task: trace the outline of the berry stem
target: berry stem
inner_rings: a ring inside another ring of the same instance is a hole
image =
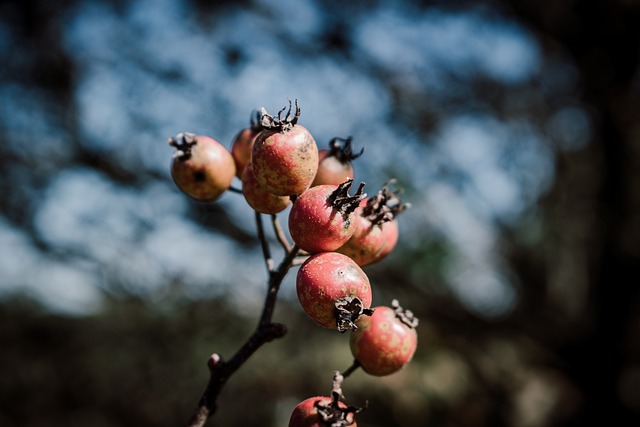
[[[361,366],[359,361],[356,359],[355,358],[351,366],[341,373],[343,379],[346,378],[359,368]]]
[[[338,400],[344,397],[343,394],[341,386],[344,379],[344,377],[339,371],[335,371],[333,376],[332,389],[332,399],[335,401],[336,405]]]
[[[347,406],[340,406],[339,401],[344,397],[342,391],[341,385],[345,377],[339,371],[335,371],[333,377],[331,396],[331,401],[328,403],[323,403],[317,402],[315,406],[323,424],[329,427],[344,427],[353,425],[355,423],[354,416],[365,409],[365,407]]]
[[[275,235],[278,241],[284,249],[287,254],[291,249],[291,245],[288,240],[281,226],[276,214],[272,214],[272,223]]]

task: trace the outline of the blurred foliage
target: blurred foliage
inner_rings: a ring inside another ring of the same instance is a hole
[[[635,426],[640,423],[640,79],[640,4],[633,0],[560,1],[544,4],[531,0],[479,2],[399,1],[419,10],[431,8],[472,9],[480,7],[488,17],[498,14],[529,29],[535,36],[545,56],[538,78],[526,83],[501,82],[475,75],[467,86],[456,84],[468,76],[451,74],[443,92],[433,96],[411,69],[387,69],[366,58],[354,58],[349,23],[354,14],[386,2],[326,2],[323,10],[329,22],[319,38],[306,43],[288,39],[286,47],[310,57],[322,52],[339,61],[349,59],[380,81],[391,96],[391,120],[401,132],[429,135],[455,111],[489,112],[497,118],[528,120],[553,135],[554,180],[533,207],[511,222],[494,219],[500,238],[499,262],[509,265],[518,299],[515,309],[495,318],[479,316],[462,303],[447,286],[447,274],[456,253],[437,228],[416,230],[403,223],[400,231],[421,237],[421,245],[402,245],[384,262],[367,268],[380,303],[396,297],[420,317],[420,345],[414,361],[404,371],[386,378],[370,378],[358,371],[343,386],[349,404],[370,403],[358,419],[361,426],[420,426],[517,427],[582,426],[588,423]],[[228,357],[251,332],[258,315],[254,305],[240,302],[236,295],[184,294],[178,277],[166,278],[174,288],[150,299],[117,282],[106,265],[99,280],[105,302],[97,312],[78,316],[59,314],[26,297],[11,296],[0,299],[0,426],[160,426],[185,424],[207,381],[206,360],[213,351]],[[167,183],[167,175],[129,160],[133,151],[117,158],[78,127],[80,112],[75,92],[81,71],[65,52],[62,28],[76,6],[107,5],[118,14],[135,2],[33,1],[0,2],[2,111],[21,111],[25,116],[0,117],[0,214],[38,249],[55,260],[85,260],[83,249],[52,247],[38,227],[34,212],[58,169],[90,168],[120,186],[141,191],[154,182]],[[211,425],[240,426],[285,426],[294,404],[310,395],[329,393],[332,371],[346,369],[352,360],[344,337],[315,327],[291,300],[282,298],[274,319],[290,326],[289,335],[264,347],[232,378],[220,397],[220,408]],[[188,203],[184,215],[207,233],[225,232],[246,253],[258,249],[250,227],[241,226],[223,206]],[[567,103],[583,106],[589,119],[588,145],[566,149],[573,136],[549,130],[550,116]],[[187,2],[205,28],[233,7],[262,8],[264,15],[277,14],[261,2],[205,2]],[[132,60],[172,83],[184,84],[182,70],[149,63],[139,51]],[[398,176],[407,187],[407,199],[419,198],[423,189],[400,164],[392,170],[378,171],[381,176]],[[243,62],[243,47],[228,45],[223,50],[230,69]],[[465,179],[443,169],[436,178],[456,183]],[[141,115],[133,118],[145,130],[161,126]],[[36,104],[45,116],[29,128]],[[32,136],[58,135],[42,144],[34,144]],[[9,285],[0,271],[0,285]],[[150,224],[133,224],[142,231]],[[263,275],[262,264],[253,269]]]

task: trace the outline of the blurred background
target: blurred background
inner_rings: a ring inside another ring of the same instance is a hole
[[[267,276],[257,240],[253,214],[240,195],[231,193],[208,205],[190,201],[170,182],[168,137],[186,131],[210,135],[229,147],[235,134],[249,123],[251,112],[262,106],[274,113],[295,98],[303,109],[300,120],[323,149],[331,138],[352,136],[354,147],[366,151],[355,163],[357,181],[364,180],[371,195],[393,176],[413,207],[399,217],[401,237],[397,249],[382,262],[365,268],[373,285],[375,306],[397,298],[420,317],[420,345],[414,360],[403,372],[375,379],[358,370],[342,385],[348,404],[369,404],[357,424],[372,427],[458,426],[527,427],[600,425],[637,426],[640,422],[640,5],[637,0],[502,0],[450,2],[409,0],[155,1],[0,1],[0,422],[1,426],[184,426],[207,382],[206,360],[213,351],[229,357],[251,333],[259,314]],[[289,324],[289,335],[264,347],[227,383],[211,426],[285,426],[295,404],[308,396],[330,393],[332,371],[345,369],[352,363],[347,337],[315,326],[301,311],[296,301],[292,270],[283,285],[274,320]]]

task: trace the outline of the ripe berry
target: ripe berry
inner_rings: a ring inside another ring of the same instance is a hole
[[[236,167],[236,175],[238,178],[242,178],[242,174],[247,164],[251,159],[253,144],[256,137],[263,128],[260,123],[260,113],[256,111],[251,117],[250,126],[241,130],[234,138],[230,151],[234,159]]]
[[[242,178],[242,192],[245,199],[250,206],[257,212],[265,214],[275,214],[285,209],[291,202],[290,196],[278,196],[269,192],[260,185],[256,179],[253,170],[251,162],[246,165]]]
[[[396,219],[380,224],[381,229],[383,244],[381,249],[376,256],[375,262],[379,261],[388,255],[395,247],[397,243],[399,238],[399,234],[398,223]]]
[[[415,329],[419,320],[409,311],[404,311],[395,299],[390,307],[382,306],[374,308],[372,316],[362,316],[356,321],[357,329],[352,331],[350,339],[350,347],[353,355],[365,372],[375,376],[384,376],[396,372],[408,363],[414,355],[417,345],[417,334]]]
[[[191,133],[179,133],[175,137],[169,138],[168,143],[178,150],[174,153],[171,168],[172,178],[179,189],[196,200],[203,201],[211,201],[216,199],[229,188],[236,171],[235,164],[232,156],[222,144],[210,137],[198,135]]]
[[[363,153],[364,149],[356,154],[353,153],[351,144],[352,138],[343,139],[336,137],[331,140],[329,144],[330,149],[323,149],[319,151],[319,163],[315,178],[311,185],[313,186],[330,184],[337,185],[354,178],[354,171],[352,161],[358,157]]]
[[[341,402],[336,401],[330,397],[322,396],[318,396],[308,398],[298,404],[292,412],[288,426],[291,427],[336,427],[349,426],[358,427],[354,419],[354,414],[361,410],[358,408],[351,408]]]
[[[350,239],[336,251],[349,256],[362,266],[380,261],[392,251],[398,240],[398,227],[396,216],[411,205],[407,203],[403,204],[397,196],[399,191],[390,192],[387,183],[376,195],[360,203],[359,207],[354,211],[354,221],[357,228]]]
[[[362,192],[365,183],[361,183],[355,195],[351,197],[348,193],[354,181],[350,180],[340,185],[322,185],[310,188],[304,192],[295,200],[288,218],[289,231],[294,242],[302,249],[310,253],[333,251],[345,244],[353,234],[355,230],[355,224],[353,220],[353,212],[359,203],[367,195]]]
[[[329,328],[335,328],[342,332],[354,327],[354,322],[363,314],[368,314],[372,299],[372,294],[369,279],[362,269],[352,260],[347,256],[334,252],[323,252],[311,256],[302,265],[297,273],[296,284],[297,295],[302,307],[309,317],[320,325]]]
[[[385,242],[381,226],[372,223],[362,212],[364,206],[366,206],[367,201],[363,200],[360,205],[354,212],[353,220],[355,225],[355,231],[351,238],[342,246],[335,251],[348,256],[354,260],[358,265],[363,266],[370,264],[378,260],[378,254],[380,253]]]
[[[318,149],[315,141],[307,129],[297,123],[300,114],[300,110],[296,102],[296,111],[294,117],[290,119],[291,103],[285,119],[280,118],[284,109],[279,112],[277,119],[271,116],[262,108],[261,126],[265,129],[255,138],[252,151],[252,161],[255,175],[259,183],[271,193],[282,196],[297,195],[301,193],[310,186],[315,176],[318,166]]]

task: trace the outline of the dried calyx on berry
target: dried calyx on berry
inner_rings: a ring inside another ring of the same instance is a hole
[[[332,208],[342,213],[345,217],[352,213],[357,208],[361,201],[365,199],[367,195],[363,190],[365,185],[364,181],[360,183],[356,192],[352,197],[349,193],[353,183],[354,179],[349,179],[337,187],[328,197],[328,201]]]
[[[411,203],[404,203],[397,197],[403,191],[401,188],[395,191],[389,191],[389,184],[395,184],[396,180],[392,179],[384,185],[378,193],[367,200],[367,202],[362,211],[362,216],[368,219],[373,225],[381,225],[385,222],[391,221],[397,217],[403,211],[411,207]]]
[[[258,113],[260,117],[259,121],[262,128],[264,129],[283,132],[290,130],[297,124],[301,111],[296,98],[295,103],[295,111],[293,116],[291,116],[293,106],[290,99],[289,102],[288,111],[287,107],[283,107],[278,113],[276,117],[269,114],[264,107],[261,107]],[[286,115],[283,119],[282,114],[287,109]]]
[[[400,305],[399,301],[397,299],[393,299],[391,303],[391,307],[395,312],[396,317],[404,324],[409,327],[415,329],[419,325],[419,320],[412,311],[403,309]]]
[[[175,136],[168,139],[167,143],[176,149],[172,157],[179,160],[184,161],[188,160],[191,156],[191,148],[197,144],[197,135],[193,133],[187,132],[181,132]]]
[[[347,163],[354,160],[362,155],[364,151],[364,147],[357,153],[353,153],[352,142],[352,137],[345,138],[335,137],[329,141],[330,150],[327,156],[330,157],[334,157],[342,163]]]
[[[323,423],[330,427],[344,427],[354,425],[355,421],[355,415],[363,411],[366,407],[361,407],[340,405],[340,400],[342,396],[341,384],[344,378],[340,372],[336,371],[333,377],[333,384],[330,402],[317,401],[314,405]]]
[[[349,296],[339,299],[335,304],[336,314],[335,312],[336,320],[336,325],[337,329],[341,334],[349,330],[357,330],[356,320],[363,315],[371,316],[373,314],[373,310],[364,306],[361,299],[355,296]]]

